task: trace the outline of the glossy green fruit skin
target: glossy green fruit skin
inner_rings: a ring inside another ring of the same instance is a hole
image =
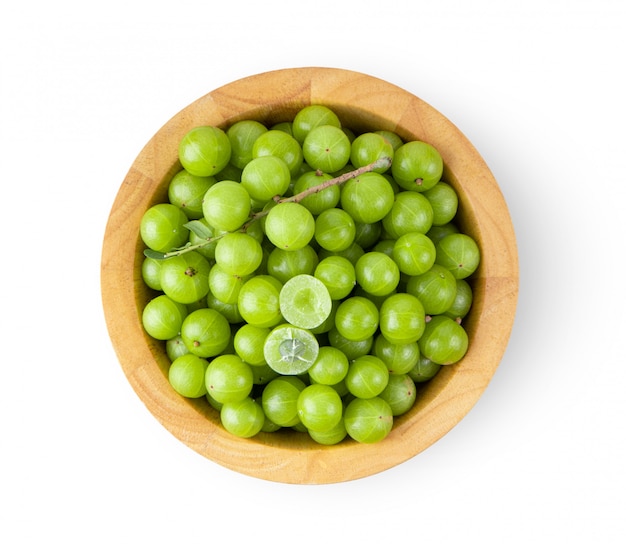
[[[341,128],[341,123],[336,113],[326,106],[318,104],[314,104],[304,107],[297,112],[293,120],[291,127],[293,136],[301,145],[304,141],[311,130],[319,126],[329,125]]]
[[[400,136],[394,132],[386,130],[378,130],[374,132],[384,137],[389,143],[392,147],[395,153],[398,148],[402,146],[404,142]]]
[[[233,340],[233,346],[236,353],[242,360],[252,366],[264,366],[268,363],[266,363],[263,351],[265,341],[270,332],[270,328],[257,327],[248,323],[246,323],[235,332]]]
[[[373,353],[384,362],[387,367],[390,374],[404,374],[413,369],[418,362],[420,357],[419,346],[417,341],[413,342],[399,343],[394,344],[390,342],[380,333],[374,341]]]
[[[439,226],[434,224],[427,233],[427,235],[435,245],[443,238],[449,234],[458,233],[459,229],[457,225],[452,222]]]
[[[152,337],[158,340],[168,340],[177,336],[180,332],[184,320],[188,314],[187,309],[185,305],[174,301],[164,294],[162,294],[149,301],[142,311],[142,324],[147,333]]]
[[[224,354],[213,358],[208,365],[205,372],[205,380],[207,393],[218,402],[223,403],[239,401],[249,396],[253,386],[253,374],[249,365],[242,361],[239,356],[232,354]]]
[[[385,230],[392,238],[396,239],[405,234],[413,232],[427,233],[433,225],[434,212],[430,201],[421,193],[405,191],[396,195],[393,206],[388,214],[383,218],[382,223]]]
[[[228,164],[231,154],[231,146],[228,137],[224,131],[217,127],[211,126],[202,126],[191,129],[181,140],[179,146],[179,158],[182,165],[190,174],[197,176],[213,176],[218,173]]]
[[[253,373],[253,380],[255,385],[264,386],[270,382],[275,378],[281,376],[265,363],[261,365],[250,365]]]
[[[340,443],[346,438],[347,434],[344,422],[342,418],[336,426],[327,431],[320,432],[318,431],[308,430],[309,434],[314,441],[320,444],[327,445],[334,445]]]
[[[471,308],[473,300],[473,290],[465,279],[461,279],[457,281],[456,295],[452,304],[444,314],[456,320],[460,320],[468,314]]]
[[[292,176],[296,176],[303,162],[303,153],[301,147],[295,138],[287,133],[279,130],[272,129],[260,135],[255,141],[252,148],[253,158],[257,158],[263,156],[275,156],[281,158],[287,165]]]
[[[250,276],[241,276],[234,274],[230,274],[217,264],[214,264],[211,268],[208,279],[209,289],[213,296],[220,301],[226,304],[237,304],[238,297],[241,287]]]
[[[332,300],[340,300],[349,295],[356,283],[356,275],[355,268],[347,258],[335,255],[324,258],[317,265],[313,273],[315,277],[323,282],[326,286],[330,295]]]
[[[433,217],[432,224],[436,226],[441,226],[447,224],[454,219],[458,210],[459,199],[457,194],[451,185],[440,181],[434,187],[423,193],[430,203],[433,210]]]
[[[302,145],[304,159],[313,169],[328,173],[337,171],[344,167],[349,161],[351,145],[348,137],[342,129],[332,125],[322,125],[312,129],[307,135]]]
[[[418,341],[424,332],[426,323],[424,308],[419,300],[415,297],[407,293],[397,293],[388,297],[383,303],[380,310],[380,330],[382,335],[392,344],[398,344],[414,342]]]
[[[297,402],[300,393],[306,388],[306,384],[299,378],[295,376],[279,376],[268,383],[264,389],[262,395],[262,405],[267,418],[282,427],[291,427],[299,423],[300,419],[298,415]]]
[[[314,216],[318,215],[325,210],[334,208],[339,203],[340,197],[340,187],[337,185],[333,185],[318,192],[305,197],[299,203],[307,208]],[[293,187],[294,194],[298,194],[313,187],[318,186],[328,180],[332,179],[333,175],[319,171],[307,171],[298,178]]]
[[[466,234],[462,233],[454,233],[446,236],[439,241],[436,246],[436,263],[446,268],[458,279],[464,279],[470,276],[477,270],[480,263],[480,251],[478,245],[475,240]]]
[[[349,366],[349,362],[347,356],[340,350],[331,346],[323,346],[319,348],[318,356],[313,365],[308,371],[309,377],[317,383],[328,385],[335,385],[344,380],[348,372]]]
[[[235,167],[243,170],[253,157],[252,150],[254,143],[259,136],[269,130],[261,123],[254,120],[242,120],[231,125],[226,132],[231,145],[231,154],[230,163]]]
[[[314,236],[315,232],[315,221],[313,216],[310,211],[300,204],[291,202],[286,202],[278,204],[270,209],[265,220],[265,233],[274,246],[289,251],[301,249],[310,243]]]
[[[443,161],[438,151],[431,145],[425,142],[417,141],[412,141],[404,144],[399,148],[395,152],[391,170],[394,179],[402,189],[413,191],[423,192],[432,188],[441,178],[443,171]]]
[[[346,182],[343,187],[340,200],[342,208],[350,214],[356,222],[367,223],[373,223],[382,220],[390,211],[393,205],[395,194],[391,186],[385,177],[375,172],[368,172]]]
[[[374,303],[365,297],[355,296],[345,300],[339,305],[335,318],[335,326],[338,332],[348,340],[358,342],[372,338],[378,327],[379,321],[379,313]]]
[[[355,265],[359,257],[365,253],[365,251],[358,244],[354,243],[347,249],[343,251],[333,252],[320,248],[318,253],[321,260],[330,256],[340,256],[348,259],[353,266]]]
[[[426,273],[416,276],[412,276],[407,283],[406,288],[406,292],[415,296],[419,299],[427,315],[435,315],[444,313],[450,308],[455,299],[457,291],[457,281],[450,271],[437,264],[434,264]]]
[[[203,256],[195,252],[191,252],[169,258],[162,262],[160,278],[162,291],[173,300],[185,304],[190,304],[199,300],[206,296],[209,291],[209,277],[211,265]]]
[[[276,196],[281,196],[288,190],[291,179],[291,174],[287,165],[281,158],[273,156],[263,156],[252,160],[246,165],[242,172],[241,179],[241,184],[247,191],[252,199],[264,203]]]
[[[142,263],[142,278],[146,285],[152,289],[158,291],[162,291],[160,276],[162,260],[158,260],[146,257]]]
[[[269,253],[267,261],[267,273],[276,278],[283,284],[293,277],[302,274],[313,274],[319,262],[319,258],[316,251],[309,244],[302,248],[290,251],[279,248],[275,248]]]
[[[435,262],[437,257],[436,248],[432,241],[424,234],[416,232],[411,232],[403,235],[396,240],[392,252],[393,259],[398,266],[400,272],[411,276],[423,274],[429,270]]]
[[[175,175],[172,179],[168,187],[168,201],[181,209],[189,219],[199,219],[203,217],[202,206],[202,200],[208,189],[216,182],[215,178],[211,176],[207,177],[194,176],[184,169]]]
[[[341,335],[335,327],[328,332],[328,338],[330,345],[342,351],[347,356],[349,360],[353,360],[359,357],[370,353],[373,343],[373,337],[371,336],[359,341],[350,340]]]
[[[187,349],[179,335],[178,335],[166,341],[166,352],[168,357],[170,361],[174,361],[177,358],[190,352]]]
[[[147,247],[153,250],[161,252],[166,252],[174,248],[183,246],[189,237],[189,231],[183,226],[188,222],[188,218],[182,210],[173,204],[167,203],[160,203],[149,208],[144,214],[140,222],[140,236]]]
[[[356,137],[351,146],[350,162],[356,168],[368,165],[382,158],[387,157],[393,160],[394,152],[392,144],[386,139],[382,135],[371,132],[366,132]],[[389,165],[372,170],[376,173],[384,173],[389,169]]]
[[[205,374],[208,364],[207,360],[196,355],[188,353],[177,358],[172,363],[168,371],[168,379],[173,389],[183,397],[192,398],[199,398],[205,396],[207,392],[205,381]]]
[[[366,253],[358,259],[355,269],[356,279],[357,283],[368,293],[374,296],[386,296],[392,293],[397,288],[400,278],[400,271],[394,260],[386,254],[379,252],[373,251]]]
[[[265,416],[262,408],[260,404],[250,397],[247,397],[242,400],[226,403],[222,407],[220,414],[220,420],[225,429],[234,435],[243,438],[250,438],[261,432],[265,422]]]
[[[351,394],[358,398],[364,398],[369,399],[377,396],[384,390],[388,383],[389,379],[389,372],[383,361],[374,355],[365,355],[352,361],[345,379],[348,390]]]
[[[237,230],[246,222],[249,217],[251,209],[251,200],[249,195],[245,189],[240,183],[230,180],[223,180],[210,187],[203,200],[203,211],[204,217],[211,227],[219,231],[224,231],[231,232]]]
[[[414,367],[408,371],[408,374],[415,383],[420,383],[429,381],[438,373],[442,366],[442,365],[435,363],[429,359],[420,354],[420,356]]]
[[[425,357],[438,364],[443,365],[449,365],[460,361],[467,352],[469,342],[467,333],[463,327],[452,319],[446,316],[441,315],[439,316],[433,316],[430,321],[426,324],[424,332],[419,341],[420,351]]]
[[[353,244],[356,233],[356,226],[354,221],[348,213],[339,208],[331,208],[321,212],[315,220],[315,228],[314,237],[317,244],[328,251],[337,252],[346,250]]]
[[[305,425],[307,429],[318,432],[327,432],[334,428],[341,420],[343,412],[343,408],[340,395],[331,387],[327,385],[317,384],[313,384],[306,387],[300,394],[297,401],[297,410],[300,421]]]
[[[246,233],[240,232],[233,232],[227,234],[218,240],[215,250],[215,261],[225,272],[242,277],[248,276],[255,272],[261,264],[263,256],[263,251],[259,242],[252,236]]]
[[[395,418],[408,412],[415,404],[417,392],[415,382],[406,374],[395,374],[389,376],[389,380],[387,385],[384,390],[380,393],[379,397],[386,401],[389,405]]]
[[[228,323],[236,325],[237,324],[243,323],[243,319],[236,303],[235,304],[225,303],[215,297],[213,293],[210,291],[206,298],[207,307],[218,312],[226,319]]]
[[[388,403],[378,396],[370,399],[366,399],[356,398],[349,403],[345,410],[344,417],[344,421],[347,432],[349,436],[358,442],[363,443],[376,443],[382,440],[390,433],[393,426],[393,413],[391,408]]]
[[[368,250],[374,246],[380,239],[382,232],[382,222],[366,223],[355,223],[356,231],[354,242],[365,250]]]
[[[239,311],[246,322],[259,327],[273,327],[279,324],[283,319],[280,309],[279,294],[282,288],[282,283],[270,275],[256,275],[243,284],[240,290],[238,298],[238,307]]]
[[[230,325],[226,318],[219,312],[211,308],[202,308],[194,311],[187,315],[181,326],[181,338],[190,352],[202,357],[212,357],[220,354],[227,346],[230,341],[231,335]]]

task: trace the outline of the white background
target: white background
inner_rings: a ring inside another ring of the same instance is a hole
[[[51,2],[4,2],[0,10],[1,318],[3,341],[0,359],[0,542],[152,542],[226,541],[317,542],[625,542],[626,299],[624,277],[625,221],[625,101],[626,5],[620,0],[527,0],[523,2],[447,0],[354,1],[170,2]],[[101,310],[99,274],[101,244],[108,213],[129,166],[149,138],[178,111],[207,92],[238,78],[274,69],[298,66],[328,66],[360,71],[387,80],[416,94],[450,118],[472,141],[489,164],[508,203],[518,237],[521,282],[518,312],[509,347],[491,384],[469,415],[445,437],[417,457],[378,475],[345,484],[311,486],[270,483],[231,472],[189,450],[159,425],[128,385],[111,347]]]

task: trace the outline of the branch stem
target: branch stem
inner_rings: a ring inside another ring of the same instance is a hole
[[[339,176],[326,181],[318,185],[309,188],[293,196],[281,199],[278,201],[279,203],[288,202],[293,202],[298,203],[308,196],[318,193],[332,186],[341,184],[362,174],[367,173],[380,168],[388,168],[391,164],[391,159],[388,157],[384,157],[374,162],[343,174]]]
[[[310,187],[303,191],[295,195],[275,200],[277,204],[290,202],[299,203],[305,198],[311,195],[316,194],[332,186],[341,184],[360,175],[379,169],[389,168],[391,165],[391,158],[387,157],[382,157],[376,161],[328,180],[318,185]],[[165,259],[187,253],[201,248],[218,240],[228,233],[222,233],[222,234],[208,238],[196,244],[188,244],[181,248],[177,248],[166,253],[161,253],[150,250],[145,250],[143,254],[147,257]],[[251,215],[249,220],[239,229],[234,232],[244,232],[249,228],[252,223],[268,214],[270,210],[262,210]]]

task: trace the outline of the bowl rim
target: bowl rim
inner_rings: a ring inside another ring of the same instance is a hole
[[[245,77],[222,86],[197,99],[168,120],[146,144],[132,164],[117,193],[105,228],[101,261],[101,292],[105,321],[116,355],[129,383],[150,412],[175,437],[206,458],[239,473],[281,483],[338,483],[377,474],[412,458],[443,437],[470,411],[490,382],[504,354],[513,327],[519,290],[518,259],[515,235],[508,208],[496,180],[476,149],[450,120],[412,93],[374,76],[340,68],[304,67],[281,69]],[[261,433],[250,440],[232,436],[219,425],[219,415],[203,400],[182,399],[168,384],[165,372],[169,364],[162,345],[145,334],[141,322],[141,309],[151,294],[141,279],[142,243],[139,233],[140,218],[148,207],[166,199],[167,183],[181,167],[177,156],[179,140],[188,130],[200,124],[226,127],[240,119],[256,119],[269,124],[291,119],[300,108],[313,103],[329,105],[352,130],[392,130],[405,139],[425,140],[438,149],[444,160],[444,179],[458,190],[463,230],[474,237],[483,251],[480,267],[473,278],[474,304],[466,324],[471,347],[462,362],[442,368],[432,383],[421,388],[415,405],[409,413],[396,419],[390,435],[380,443],[367,445],[348,440],[333,446],[318,445],[303,433]]]

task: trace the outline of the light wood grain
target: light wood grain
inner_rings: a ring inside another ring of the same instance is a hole
[[[491,380],[506,348],[514,320],[519,285],[516,241],[508,209],[495,179],[475,148],[451,122],[419,98],[398,87],[374,77],[350,71],[322,68],[304,68],[274,71],[246,78],[216,89],[188,106],[164,125],[139,154],[122,183],[108,221],[102,250],[101,281],[103,306],[110,337],[126,377],[148,409],[174,436],[206,458],[243,474],[278,482],[317,484],[348,481],[379,473],[415,456],[446,434],[469,412]],[[301,107],[313,103],[326,104],[335,110],[344,124],[357,131],[389,129],[408,140],[420,139],[429,142],[439,150],[446,164],[444,177],[460,194],[462,228],[477,240],[482,250],[482,261],[473,281],[475,305],[465,323],[470,339],[470,350],[460,363],[443,368],[429,384],[421,388],[417,402],[409,413],[397,419],[390,435],[377,445],[362,445],[349,440],[337,446],[320,446],[301,433],[261,433],[253,439],[240,439],[227,433],[219,424],[219,415],[203,400],[186,400],[177,395],[167,383],[168,361],[162,344],[147,337],[141,326],[141,311],[151,294],[141,281],[142,245],[139,235],[140,219],[147,207],[165,199],[167,184],[180,167],[177,158],[178,142],[185,132],[200,124],[226,127],[239,119],[255,119],[268,124],[291,119]]]

